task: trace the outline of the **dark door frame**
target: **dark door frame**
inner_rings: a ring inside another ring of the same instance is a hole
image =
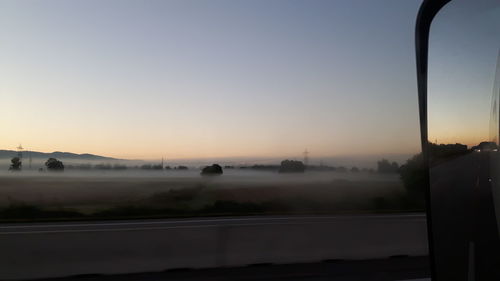
[[[432,280],[436,281],[436,273],[434,253],[434,246],[432,222],[431,195],[429,176],[429,162],[428,139],[427,106],[427,89],[428,59],[429,33],[431,24],[434,18],[441,8],[452,0],[424,0],[420,7],[417,17],[416,24],[415,35],[416,61],[417,73],[418,93],[419,113],[422,151],[425,168],[425,179],[426,185],[425,192],[426,210],[430,265]]]

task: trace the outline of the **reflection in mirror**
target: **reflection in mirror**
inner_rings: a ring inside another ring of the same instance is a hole
[[[500,177],[498,148],[499,142],[499,118],[500,4],[497,0],[465,1],[452,1],[441,10],[433,21],[430,32],[428,82],[428,123],[432,221],[433,225],[434,253],[438,280],[499,280],[500,272],[500,242],[497,224],[500,214]]]

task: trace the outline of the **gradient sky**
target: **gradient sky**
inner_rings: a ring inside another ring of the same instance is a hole
[[[428,92],[429,128],[429,139],[434,142],[443,143],[462,143],[471,146],[490,139],[490,123],[492,95],[497,61],[500,45],[500,3],[496,0],[478,0],[474,1],[461,0],[451,2],[442,9],[434,20],[431,29],[429,48],[429,88]]]
[[[415,153],[419,151],[419,138],[414,49],[414,23],[420,0],[357,1],[353,0],[138,0],[12,1],[0,0],[0,149],[13,149],[20,143],[30,150],[90,153],[125,158],[152,158],[253,157],[297,156],[307,147],[313,157],[394,153]]]

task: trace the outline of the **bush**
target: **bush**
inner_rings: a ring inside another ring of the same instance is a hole
[[[435,165],[455,158],[470,153],[472,150],[467,149],[467,146],[459,143],[453,144],[440,144],[428,143],[430,162],[431,165]]]
[[[150,170],[152,169],[152,165],[150,164],[144,164],[140,166],[140,169],[145,170]]]
[[[283,161],[282,161],[279,169],[279,173],[301,173],[305,172],[305,166],[302,161],[289,160],[285,160]]]
[[[425,193],[425,189],[428,184],[426,181],[426,174],[425,167],[422,154],[417,154],[408,160],[405,164],[401,166],[400,171],[400,177],[403,182],[408,195],[411,199],[423,202]]]
[[[223,170],[221,166],[217,164],[212,164],[214,165],[204,167],[201,172],[201,175],[221,175],[223,174]]]
[[[383,159],[377,162],[377,171],[380,173],[397,173],[399,169],[399,165],[395,162],[390,163],[387,159]]]
[[[15,157],[11,159],[11,164],[9,168],[9,170],[14,171],[20,171],[22,166],[22,162],[19,157]]]
[[[18,205],[14,206],[11,206],[0,210],[0,219],[13,220],[25,220],[42,219],[65,218],[70,218],[83,217],[84,215],[79,212],[71,210],[44,210],[38,207],[29,205]]]
[[[125,165],[118,164],[114,164],[113,167],[114,170],[126,170],[127,168],[127,166]]]
[[[112,166],[109,164],[96,164],[94,167],[95,169],[100,170],[108,170],[112,169]]]
[[[45,163],[45,165],[49,171],[63,171],[64,169],[64,164],[60,161],[54,158],[49,158]]]

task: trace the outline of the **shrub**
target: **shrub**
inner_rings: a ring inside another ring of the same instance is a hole
[[[279,169],[279,173],[303,173],[305,170],[305,166],[302,161],[289,160],[285,160],[283,161],[282,161]]]
[[[45,165],[49,171],[63,171],[64,169],[64,164],[60,161],[54,158],[49,158],[45,163]]]
[[[223,170],[221,166],[217,164],[212,164],[214,165],[204,167],[201,172],[201,175],[221,175],[223,174]]]

